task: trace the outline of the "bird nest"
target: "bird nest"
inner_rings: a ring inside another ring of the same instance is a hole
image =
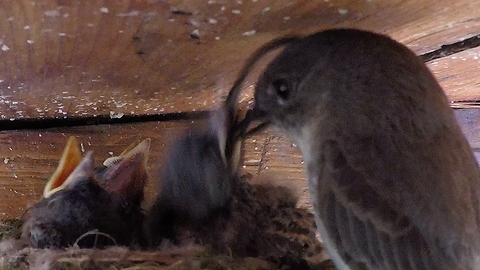
[[[38,249],[32,248],[20,237],[22,223],[19,219],[3,221],[0,225],[0,269],[322,269],[334,269],[317,238],[313,215],[306,209],[296,207],[296,200],[286,188],[273,186],[269,184],[253,185],[246,181],[243,189],[248,199],[248,205],[240,202],[237,207],[244,209],[249,208],[248,212],[239,212],[238,215],[251,214],[256,226],[251,227],[252,233],[250,237],[261,240],[255,242],[257,249],[262,251],[255,255],[240,256],[228,249],[221,250],[213,248],[208,242],[193,242],[180,245],[175,245],[167,243],[155,250],[142,251],[116,246],[103,249],[83,249],[75,246],[65,249]],[[218,226],[215,230],[221,230]]]

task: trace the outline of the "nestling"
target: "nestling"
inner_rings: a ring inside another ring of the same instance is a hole
[[[479,209],[480,175],[478,165],[471,150],[456,121],[443,90],[425,64],[409,49],[388,37],[370,32],[352,29],[336,29],[323,31],[301,38],[292,38],[262,73],[255,88],[253,109],[246,121],[258,120],[275,125],[298,145],[303,155],[318,230],[331,257],[339,269],[480,269],[480,213]],[[266,52],[262,47],[254,58]],[[247,126],[245,122],[239,125],[243,130]]]
[[[71,246],[77,244],[81,247],[103,247],[107,245],[140,245],[143,240],[142,231],[143,214],[139,204],[143,198],[143,187],[146,181],[146,160],[148,155],[150,140],[146,140],[134,148],[118,157],[114,163],[106,162],[105,167],[99,168],[95,171],[93,152],[88,152],[83,159],[75,138],[71,137],[68,142],[57,169],[46,185],[43,198],[28,210],[22,237],[28,241],[32,247],[41,248],[58,248]]]
[[[159,194],[148,215],[147,230],[152,246],[159,245],[163,238],[175,239],[175,227],[187,225],[193,229],[202,227],[208,222],[210,218],[227,210],[231,195],[233,183],[237,176],[240,146],[239,142],[230,142],[230,128],[234,125],[233,120],[236,116],[236,112],[230,110],[225,105],[211,114],[206,126],[202,129],[190,129],[173,143],[169,151],[159,179]]]

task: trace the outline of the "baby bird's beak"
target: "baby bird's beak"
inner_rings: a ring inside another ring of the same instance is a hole
[[[43,194],[44,198],[48,198],[50,196],[54,193],[65,188],[68,183],[66,178],[72,179],[74,178],[69,177],[82,160],[82,155],[75,137],[71,136],[68,140],[67,144],[64,150],[58,166],[56,170],[51,177],[45,186]]]
[[[106,159],[103,163],[104,167],[99,174],[100,184],[105,190],[111,194],[116,194],[123,198],[137,197],[137,195],[142,194],[142,200],[144,187],[148,178],[147,169],[147,162],[150,149],[151,139],[149,138],[138,144],[134,143],[127,147],[120,155]]]

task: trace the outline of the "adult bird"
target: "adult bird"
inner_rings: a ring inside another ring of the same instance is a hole
[[[317,228],[331,257],[338,269],[480,269],[480,214],[479,207],[480,175],[478,165],[468,143],[458,125],[443,90],[425,64],[410,50],[387,36],[355,29],[332,29],[301,37],[293,37],[269,43],[250,58],[257,59],[266,52],[284,45],[284,49],[271,61],[260,76],[255,88],[253,109],[239,128],[244,129],[254,120],[272,124],[285,132],[292,141],[298,145],[304,159]],[[250,60],[248,67],[252,66],[254,61]]]
[[[114,244],[136,246],[144,244],[142,232],[143,215],[140,204],[143,199],[144,185],[147,179],[146,164],[150,142],[149,138],[132,149],[128,149],[118,157],[107,159],[102,167],[94,168],[93,152],[87,152],[83,159],[75,137],[70,137],[65,148],[57,169],[45,186],[43,198],[28,210],[26,220],[22,230],[22,236],[32,247],[41,248],[51,247],[56,248],[67,247],[76,244],[82,247],[101,247]]]

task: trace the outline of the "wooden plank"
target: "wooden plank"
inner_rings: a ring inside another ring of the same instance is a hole
[[[166,150],[174,138],[192,124],[190,121],[156,122],[133,124],[88,126],[31,131],[5,131],[0,133],[0,152],[4,158],[0,162],[0,215],[0,219],[20,216],[26,208],[41,197],[44,185],[56,167],[66,141],[70,135],[75,135],[79,140],[82,150],[94,150],[96,161],[100,162],[111,155],[119,153],[133,141],[143,139],[148,137],[152,138],[152,146],[151,155],[148,162],[151,179],[147,187],[147,206],[150,202],[155,193],[155,184],[157,172],[163,161]],[[309,207],[309,198],[301,156],[298,150],[285,136],[274,129],[270,129],[245,141],[244,171],[257,176],[257,181],[273,181],[281,185],[290,187],[299,197],[299,207]],[[477,155],[480,160],[480,110],[469,110],[456,110],[457,119]],[[193,124],[202,124],[200,120]]]
[[[108,115],[112,116],[154,114],[208,109],[215,105],[226,92],[246,57],[256,48],[270,39],[290,32],[309,33],[325,28],[347,26],[363,28],[389,34],[409,46],[418,53],[423,53],[480,33],[479,1],[460,0],[454,3],[446,0],[432,1],[401,0],[337,1],[290,1],[284,0],[244,1],[178,1],[95,0],[75,1],[39,0],[5,0],[0,3],[0,58],[0,119],[40,118],[76,116]],[[198,37],[192,38],[190,33],[198,29]]]
[[[479,74],[480,66],[480,48],[478,47],[457,53],[450,56],[438,59],[428,62],[429,67],[435,75],[442,86],[445,90],[450,100],[455,101],[465,101],[480,100],[480,78]]]

